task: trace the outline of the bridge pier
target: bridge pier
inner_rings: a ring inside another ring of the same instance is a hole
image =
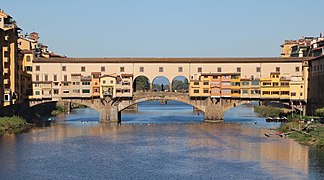
[[[208,122],[217,123],[224,122],[224,110],[222,106],[222,100],[220,99],[213,99],[209,98],[207,99],[206,100],[206,108],[204,116],[204,122]]]
[[[100,115],[100,122],[103,123],[120,123],[121,121],[121,112],[118,111],[118,107],[116,106],[109,106],[111,105],[107,106],[103,108],[99,111]]]

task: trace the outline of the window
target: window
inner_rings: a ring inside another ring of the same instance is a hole
[[[53,76],[53,80],[56,81],[57,81],[57,75],[55,73]]]
[[[31,61],[31,57],[29,56],[26,57],[26,62],[30,62]]]
[[[279,83],[277,82],[273,82],[273,86],[279,86]]]
[[[67,75],[64,75],[64,81],[67,81]]]
[[[34,76],[37,78],[35,78],[37,82],[38,80],[39,82],[39,75]]]
[[[296,96],[296,92],[291,92],[291,96]]]
[[[178,67],[178,72],[183,72],[183,67]]]
[[[208,89],[204,89],[203,92],[204,93],[209,93],[209,90]]]
[[[194,90],[194,93],[199,93],[199,90]]]
[[[304,93],[300,92],[300,96],[303,96],[303,94]]]
[[[65,82],[64,81],[63,86],[69,86],[69,83]]]
[[[159,67],[159,72],[163,72],[163,67]]]
[[[242,85],[244,86],[248,86],[249,85],[249,81],[242,81]]]
[[[90,89],[82,89],[82,93],[90,93]]]
[[[204,81],[203,84],[204,85],[209,85],[209,82],[208,81]]]
[[[45,75],[44,76],[45,81],[48,81],[48,75],[47,74]]]
[[[279,91],[272,91],[272,95],[279,95]]]
[[[80,93],[80,89],[73,89],[73,93]]]
[[[280,72],[280,67],[276,67],[276,72]]]
[[[217,72],[222,72],[222,68],[220,67],[218,67],[217,70]]]
[[[237,70],[236,70],[239,74],[241,71],[241,67],[237,67]]]
[[[86,85],[86,86],[90,85],[90,81],[85,81],[81,83],[83,84],[81,85]]]
[[[194,82],[194,85],[199,85],[199,82]]]
[[[197,71],[199,72],[202,72],[202,68],[200,67],[199,66]]]
[[[25,66],[24,69],[24,71],[32,71],[32,66]]]
[[[105,67],[103,65],[101,68],[101,72],[105,72]]]
[[[260,94],[260,90],[251,90],[251,94]]]
[[[281,95],[289,95],[289,91],[281,91]]]
[[[248,94],[248,90],[243,90],[242,93],[244,94]]]
[[[120,72],[125,72],[125,67],[120,67]]]
[[[9,57],[9,55],[8,51],[4,51],[4,57]]]
[[[69,90],[63,90],[64,95],[65,94],[69,94]]]
[[[261,68],[260,67],[256,67],[256,72],[261,72]]]
[[[218,76],[213,76],[213,79],[218,79]]]
[[[300,67],[298,66],[295,67],[295,72],[300,72]]]
[[[140,67],[139,71],[142,72],[144,72],[144,67]]]
[[[53,90],[54,94],[59,94],[59,90],[57,89],[55,89]]]
[[[40,71],[40,66],[36,66],[36,71]]]
[[[86,69],[83,65],[81,68],[81,72],[85,72],[86,70]]]
[[[270,91],[262,91],[262,95],[270,95]]]
[[[66,66],[62,66],[62,71],[66,71]]]
[[[40,91],[35,91],[35,95],[40,95]]]
[[[111,79],[110,84],[114,84],[114,81],[112,80]]]

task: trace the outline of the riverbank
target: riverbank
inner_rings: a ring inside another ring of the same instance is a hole
[[[288,137],[293,139],[297,141],[302,144],[308,145],[324,149],[324,125],[319,123],[314,123],[294,122],[288,122],[290,123],[286,123],[282,124],[280,128],[278,128],[278,131],[285,133],[289,132]]]
[[[26,120],[20,117],[15,116],[13,117],[1,117],[0,120],[0,135],[4,134],[9,133],[9,134],[14,133],[14,134],[23,132],[30,128],[30,124],[27,123]]]
[[[292,121],[292,116],[287,109],[268,106],[254,106],[254,111],[264,117],[280,117],[282,116],[287,117],[288,122],[286,123],[282,123],[280,127],[276,130],[287,135],[288,137],[293,139],[302,144],[308,145],[324,149],[324,125],[316,122],[310,121],[311,117],[295,117],[295,121]],[[308,119],[310,120],[309,121],[304,122],[303,118],[304,119]]]

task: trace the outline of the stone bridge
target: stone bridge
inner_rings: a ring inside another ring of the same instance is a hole
[[[66,102],[79,104],[84,105],[97,111],[100,115],[100,122],[121,122],[121,111],[131,106],[141,102],[148,101],[158,100],[169,101],[177,101],[185,103],[194,107],[200,110],[204,113],[204,122],[222,122],[224,118],[224,112],[236,106],[250,102],[249,100],[235,99],[216,99],[208,97],[209,98],[191,98],[188,93],[170,92],[135,92],[132,98],[116,98],[112,99],[108,97],[104,99],[94,99],[66,98],[62,98],[55,100],[30,101],[30,107],[43,103],[51,102],[55,101],[60,102]]]

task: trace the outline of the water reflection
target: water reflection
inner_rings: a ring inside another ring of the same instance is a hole
[[[75,113],[65,116],[67,121],[58,120],[54,125],[48,127],[33,129],[28,133],[17,135],[8,135],[0,137],[0,179],[41,179],[45,178],[52,179],[75,179],[79,178],[90,179],[153,179],[203,179],[319,179],[323,176],[324,152],[315,150],[299,144],[289,139],[276,137],[268,138],[264,136],[266,129],[254,127],[252,122],[258,121],[262,124],[258,117],[254,118],[248,107],[241,107],[242,113],[245,123],[235,123],[238,119],[227,120],[232,122],[221,124],[206,124],[198,121],[194,123],[157,124],[153,123],[135,124],[125,123],[120,126],[99,124],[95,119],[97,113],[87,109],[80,109]],[[151,118],[142,114],[143,118]],[[89,121],[82,124],[81,120]]]

